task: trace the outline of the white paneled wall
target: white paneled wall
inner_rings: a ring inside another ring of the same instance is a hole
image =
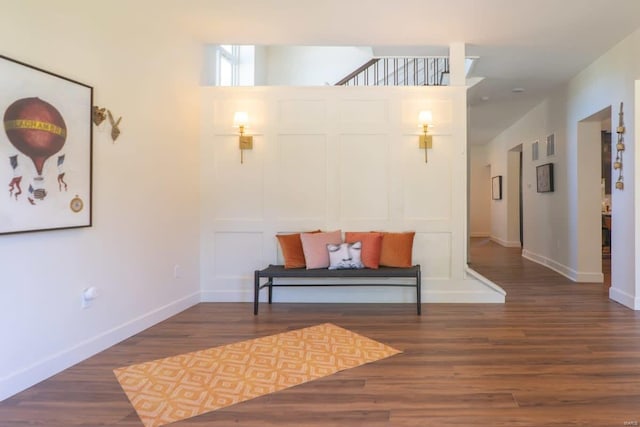
[[[251,88],[202,88],[202,204],[201,275],[203,301],[250,301],[253,297],[253,271],[282,260],[275,234],[319,229],[350,231],[382,230],[391,231],[416,231],[413,262],[422,264],[425,301],[476,301],[504,302],[504,293],[470,277],[465,273],[466,231],[466,88],[364,88],[328,87],[310,88]],[[275,301],[413,302],[415,297],[409,288],[290,288],[276,290]],[[429,152],[429,162],[425,163],[423,150],[418,148],[418,112],[425,109],[432,109],[434,118],[434,147]],[[244,164],[240,163],[237,132],[231,127],[234,111],[246,111],[250,115],[248,133],[254,135],[254,149],[244,153]]]

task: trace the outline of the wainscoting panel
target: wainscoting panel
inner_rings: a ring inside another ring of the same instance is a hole
[[[274,206],[275,216],[278,221],[297,220],[323,221],[326,215],[327,197],[327,148],[326,135],[285,135],[279,134],[277,138],[277,166],[276,170],[277,178],[273,191],[277,194],[275,198],[276,202]]]
[[[452,214],[452,175],[451,160],[452,140],[447,136],[434,136],[433,147],[427,151],[428,159],[425,163],[425,156],[424,149],[420,149],[417,136],[404,137],[401,146],[404,163],[411,166],[401,169],[403,183],[402,188],[403,194],[404,216],[411,219],[430,220],[436,220],[449,219]]]
[[[370,220],[387,221],[389,217],[389,169],[390,161],[387,135],[358,135],[351,134],[339,136],[340,149],[339,153],[340,165],[339,175],[340,211],[340,217],[346,221],[361,220]]]
[[[263,138],[254,138],[255,150],[244,150],[244,164],[240,163],[240,151],[238,147],[238,136],[221,135],[211,142],[214,144],[214,158],[207,162],[203,161],[204,166],[208,163],[214,168],[213,182],[207,184],[213,187],[214,201],[214,210],[213,214],[215,219],[261,219],[263,215],[263,195],[264,195],[262,162],[258,147],[262,142]]]
[[[373,125],[377,126],[389,123],[389,105],[387,100],[367,99],[359,100],[342,100],[339,104],[339,123],[344,126],[346,124],[356,124]]]
[[[424,279],[449,279],[451,276],[451,233],[435,233],[417,232],[414,239],[414,263],[421,265],[422,275]]]
[[[312,100],[296,99],[277,100],[277,110],[278,112],[276,122],[280,129],[301,130],[308,132],[310,128],[318,126],[323,128],[327,120],[327,102],[323,99]]]

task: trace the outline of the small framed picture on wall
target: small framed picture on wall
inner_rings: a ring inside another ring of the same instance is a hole
[[[502,198],[502,176],[494,176],[496,177],[492,177],[492,199],[495,200],[501,200]]]
[[[536,167],[537,192],[539,193],[554,192],[554,178],[553,163],[550,163],[542,165]]]
[[[551,134],[547,136],[546,141],[546,155],[547,157],[554,156],[555,154],[555,134]]]
[[[537,161],[539,158],[539,143],[540,142],[536,141],[532,144],[532,161]]]

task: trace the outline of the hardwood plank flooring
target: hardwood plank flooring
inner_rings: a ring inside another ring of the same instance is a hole
[[[278,304],[261,306],[260,316],[252,316],[252,304],[236,303],[199,304],[19,394],[0,403],[0,427],[47,426],[142,426],[111,370],[117,367],[327,322],[331,322],[402,350],[403,354],[171,425],[177,427],[216,426],[282,427],[287,426],[361,426],[374,427],[447,426],[607,426],[640,425],[640,314],[609,300],[602,284],[576,284],[552,271],[521,258],[519,249],[503,248],[483,240],[474,240],[472,247],[472,268],[500,284],[508,293],[507,304],[424,304],[422,316],[415,316],[414,304]]]

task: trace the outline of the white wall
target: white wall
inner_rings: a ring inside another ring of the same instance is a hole
[[[577,281],[599,281],[602,277],[599,263],[594,260],[593,248],[599,248],[601,236],[597,228],[600,205],[595,207],[593,192],[600,192],[599,183],[594,190],[589,175],[599,176],[594,145],[583,133],[589,126],[587,120],[608,107],[612,108],[612,123],[617,124],[619,104],[623,101],[627,128],[625,136],[627,149],[624,154],[624,191],[613,190],[612,275],[611,298],[633,308],[640,309],[640,281],[636,280],[638,260],[634,237],[638,232],[636,225],[636,179],[635,166],[638,154],[636,150],[634,83],[640,75],[640,61],[636,54],[640,46],[640,29],[613,48],[571,80],[566,87],[558,88],[554,95],[539,105],[494,140],[489,147],[492,166],[505,170],[508,150],[520,142],[524,143],[525,217],[525,256],[549,266]],[[555,163],[555,193],[538,194],[535,190],[535,166],[549,162]],[[531,160],[531,143],[536,140],[542,141],[550,133],[556,134],[556,155],[548,159],[542,150],[538,163]],[[506,226],[502,216],[492,215],[492,227],[502,231]],[[594,124],[592,132],[600,132]]]
[[[267,85],[312,86],[332,85],[365,63],[373,57],[371,48],[360,47],[320,46],[267,46],[266,65]]]
[[[53,374],[199,301],[199,201],[198,158],[199,100],[198,96],[202,48],[168,24],[171,13],[169,9],[156,10],[141,30],[140,16],[148,16],[148,10],[134,2],[126,2],[127,13],[123,13],[124,2],[115,5],[77,0],[55,1],[55,8],[47,1],[23,0],[17,2],[3,2],[0,17],[0,38],[3,42],[2,54],[94,86],[94,104],[107,107],[122,118],[120,139],[114,145],[111,141],[107,122],[95,129],[93,145],[93,228],[0,236],[0,400]],[[81,291],[88,286],[96,286],[99,295],[90,309],[81,309]],[[181,265],[181,278],[173,279],[175,264]],[[1,160],[0,173],[5,178],[8,162]],[[2,130],[0,143],[6,143],[5,136]]]
[[[491,233],[491,202],[492,198],[491,189],[491,171],[487,156],[487,146],[481,146],[471,145],[469,148],[469,188],[470,195],[469,202],[469,235],[472,237],[489,237]]]
[[[208,163],[202,170],[202,209],[201,270],[203,299],[207,301],[251,301],[253,297],[253,270],[281,261],[275,233],[316,229],[352,231],[361,230],[416,231],[414,261],[422,265],[425,301],[504,302],[504,293],[469,277],[466,270],[466,88],[331,87],[309,88],[268,87],[233,89],[204,87],[202,97],[202,130],[201,155]],[[332,302],[414,302],[416,297],[410,289],[371,288],[314,288],[310,289],[277,289],[276,301]],[[430,108],[438,125],[428,164],[418,146],[418,111]],[[231,126],[233,111],[246,110],[250,117],[250,133],[254,134],[254,150],[245,152],[244,164],[240,164],[237,136]]]

